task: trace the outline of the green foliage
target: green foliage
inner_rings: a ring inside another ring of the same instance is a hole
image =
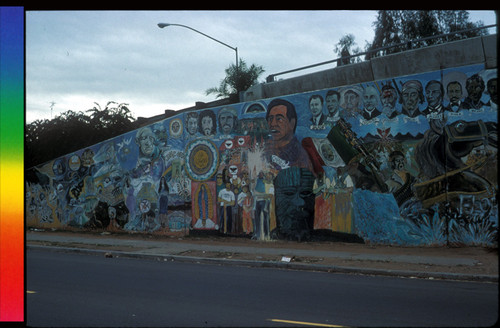
[[[119,104],[110,100],[103,110],[97,103],[92,109],[86,110],[91,115],[87,115],[81,111],[77,112],[69,110],[63,113],[51,120],[37,120],[29,124],[25,124],[25,167],[29,168],[64,155],[92,145],[132,130],[136,128],[135,119],[131,114],[127,104]]]
[[[388,46],[394,45],[411,41],[411,48],[417,48],[463,39],[487,34],[487,30],[478,30],[454,34],[443,38],[437,38],[424,40],[415,42],[416,40],[448,33],[484,26],[482,20],[475,23],[469,21],[469,13],[465,10],[379,10],[377,19],[373,24],[375,31],[375,35],[371,44],[367,44],[366,51],[369,51]],[[366,55],[366,59],[403,51],[408,49],[409,43],[402,46],[394,47]]]
[[[355,38],[353,34],[349,34],[344,36],[343,36],[335,46],[334,51],[339,57],[343,57],[338,61],[337,65],[339,66],[361,61],[360,57],[344,58],[349,56],[354,55],[361,52],[361,50],[359,47],[355,47],[356,45]]]
[[[232,64],[225,70],[226,76],[220,83],[219,87],[213,87],[206,90],[206,95],[215,94],[217,98],[224,98],[238,96],[240,92],[246,90],[257,83],[261,74],[265,72],[262,66],[258,66],[253,63],[249,68],[246,63],[246,62],[240,59],[238,65]]]

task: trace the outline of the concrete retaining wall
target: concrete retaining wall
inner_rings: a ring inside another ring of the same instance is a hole
[[[185,112],[43,164],[27,171],[26,218],[28,227],[86,230],[91,229],[173,235],[186,235],[195,230],[245,236],[259,240],[282,239],[302,240],[318,238],[358,238],[367,243],[395,245],[497,245],[498,216],[496,66],[492,68],[492,38],[477,38],[386,57],[287,80],[267,84],[253,90],[268,96],[235,104]]]
[[[327,88],[337,87],[407,75],[475,64],[484,64],[486,69],[497,68],[497,34],[483,37],[472,38],[405,52],[376,58],[359,63],[338,67],[270,83],[264,83],[256,85],[243,94],[243,101],[250,101]]]

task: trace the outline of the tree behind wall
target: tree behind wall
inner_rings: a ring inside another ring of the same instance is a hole
[[[232,63],[225,71],[227,76],[220,82],[219,87],[213,87],[206,90],[206,95],[215,94],[217,98],[230,98],[237,102],[239,101],[238,97],[240,91],[245,91],[257,83],[261,74],[265,72],[264,67],[253,64],[249,67],[247,66],[246,62],[240,59],[237,67]]]
[[[376,21],[372,24],[375,28],[375,34],[373,42],[366,47],[366,51],[370,51],[376,49],[397,44],[404,43],[404,45],[387,49],[366,55],[366,59],[386,55],[403,51],[409,48],[417,48],[489,34],[486,30],[477,30],[459,33],[442,38],[437,38],[414,42],[416,40],[428,37],[484,26],[483,21],[473,22],[469,22],[469,13],[465,10],[379,10]]]
[[[335,46],[334,53],[338,54],[340,59],[337,62],[337,66],[345,65],[361,61],[360,57],[348,57],[354,55],[361,52],[360,48],[356,46],[355,38],[353,34],[348,34],[343,36]]]
[[[37,120],[29,124],[25,124],[25,149],[24,147],[25,168],[30,168],[34,166],[109,139],[132,130],[136,128],[135,119],[131,114],[127,104],[110,101],[103,110],[96,102],[94,108],[87,110],[91,115],[87,115],[81,111],[77,112],[69,110],[63,113],[51,120]]]

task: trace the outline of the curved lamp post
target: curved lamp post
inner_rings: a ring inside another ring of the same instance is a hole
[[[170,26],[178,26],[186,28],[198,33],[221,44],[235,51],[236,53],[236,70],[238,73],[238,52],[237,47],[232,47],[227,44],[208,35],[188,26],[180,24],[160,23],[157,24],[159,28],[162,28]]]

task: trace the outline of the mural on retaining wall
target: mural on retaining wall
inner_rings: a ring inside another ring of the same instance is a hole
[[[183,113],[36,167],[36,178],[26,182],[26,218],[28,227],[47,227],[188,234],[192,230],[211,230],[230,235],[245,235],[258,240],[275,239],[307,240],[316,231],[330,231],[358,236],[368,243],[403,245],[442,245],[448,242],[469,245],[496,245],[498,224],[497,189],[497,70],[485,70],[483,65],[475,65],[362,84],[291,95],[283,97]]]

